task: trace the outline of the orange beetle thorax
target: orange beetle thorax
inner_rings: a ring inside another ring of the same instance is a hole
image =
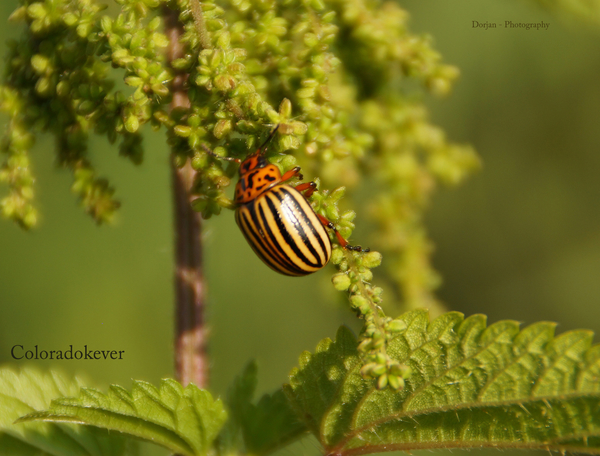
[[[281,181],[281,174],[277,166],[269,163],[263,155],[258,151],[245,159],[241,164],[239,170],[240,178],[236,186],[235,193],[235,204],[241,204],[247,203],[255,199],[261,194]]]

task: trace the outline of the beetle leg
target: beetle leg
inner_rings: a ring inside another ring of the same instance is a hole
[[[319,214],[316,214],[324,226],[333,230],[337,238],[340,245],[344,248],[348,250],[360,252],[370,252],[370,248],[363,248],[360,246],[355,246],[349,245],[347,241],[343,238],[337,229],[336,229],[334,224],[325,217]]]
[[[302,174],[300,174],[300,172],[301,168],[298,166],[286,172],[282,175],[281,180],[280,182],[284,182],[296,176],[298,179],[302,180],[303,178]]]
[[[305,191],[304,196],[308,198],[309,197],[313,194],[317,186],[315,182],[309,182],[307,183],[303,183],[299,184],[294,188],[299,191],[301,191],[299,192]]]

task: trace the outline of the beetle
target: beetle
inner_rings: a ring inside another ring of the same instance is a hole
[[[322,268],[330,261],[332,246],[326,228],[333,230],[340,245],[347,250],[369,252],[359,246],[351,246],[328,219],[314,211],[307,199],[317,189],[314,182],[301,183],[294,186],[285,183],[294,177],[302,180],[301,167],[295,167],[282,175],[277,166],[268,162],[265,156],[267,146],[279,128],[278,124],[258,149],[243,160],[216,156],[210,149],[203,147],[207,152],[216,157],[240,163],[239,172],[239,180],[236,184],[234,202],[236,206],[235,219],[245,238],[253,250],[264,263],[276,272],[290,276],[305,276]]]

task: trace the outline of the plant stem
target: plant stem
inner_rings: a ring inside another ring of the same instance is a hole
[[[174,190],[175,239],[176,269],[175,273],[176,309],[175,364],[178,379],[184,385],[191,382],[202,388],[206,388],[208,384],[207,332],[205,321],[205,289],[202,260],[201,223],[200,214],[192,210],[189,199],[189,193],[195,172],[188,161],[183,168],[172,167],[172,179]]]
[[[205,321],[205,287],[202,261],[201,218],[200,214],[192,210],[190,203],[191,188],[194,182],[196,172],[188,160],[182,168],[175,165],[175,156],[172,156],[172,179],[174,203],[175,233],[175,258],[176,264],[175,277],[176,317],[175,340],[175,366],[178,379],[184,386],[191,382],[201,388],[206,388],[208,384],[207,332]],[[165,7],[163,13],[166,34],[169,40],[167,55],[168,62],[184,56],[184,50],[179,38],[183,35],[183,28],[179,22],[177,12]],[[191,107],[185,84],[186,74],[175,74],[172,86],[173,98],[170,109],[186,111]]]

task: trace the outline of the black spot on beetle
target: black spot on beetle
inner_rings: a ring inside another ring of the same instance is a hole
[[[253,180],[256,174],[260,172],[258,171],[253,171],[255,172],[251,172],[247,177],[248,184],[248,188],[252,188],[254,184]]]

